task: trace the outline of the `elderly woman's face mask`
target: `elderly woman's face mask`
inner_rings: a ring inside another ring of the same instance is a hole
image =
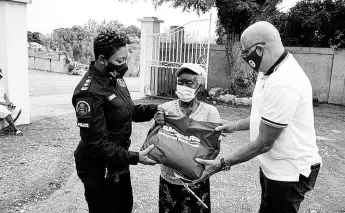
[[[189,102],[195,99],[196,92],[199,86],[198,80],[197,79],[197,75],[186,74],[182,74],[178,77],[177,82],[176,95],[177,95],[179,99],[183,102]]]

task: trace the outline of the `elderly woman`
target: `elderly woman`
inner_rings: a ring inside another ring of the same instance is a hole
[[[16,119],[17,120],[21,113],[21,111],[20,109],[14,119],[13,118],[11,113],[14,111],[15,107],[11,101],[9,99],[2,84],[0,82],[0,120],[1,120],[5,119],[13,130],[15,135],[17,136],[21,136],[23,135],[22,131],[17,128],[15,124]],[[0,80],[3,78],[2,71],[0,68]]]
[[[96,213],[106,213],[111,212],[132,213],[133,199],[129,165],[135,165],[139,163],[147,165],[152,165],[156,163],[147,157],[147,153],[154,147],[150,147],[145,150],[139,152],[129,151],[128,149],[131,143],[130,137],[132,132],[132,121],[137,122],[143,122],[151,120],[157,111],[157,106],[153,105],[134,105],[123,77],[128,69],[127,63],[128,53],[127,44],[129,40],[127,36],[116,31],[103,31],[94,39],[94,47],[95,61],[90,64],[89,70],[77,86],[73,95],[72,102],[76,112],[77,124],[80,128],[80,132],[81,140],[74,154],[75,158],[77,173],[84,185],[85,191],[85,197],[89,208],[89,212]]]
[[[159,105],[160,111],[155,117],[156,123],[162,125],[164,122],[164,117],[157,115],[160,113],[169,114],[169,116],[188,116],[194,120],[208,122],[221,123],[220,115],[217,109],[213,106],[197,100],[196,95],[205,81],[206,72],[202,67],[196,64],[187,63],[182,65],[176,72],[177,82],[177,86],[176,93],[179,99]],[[207,209],[202,206],[197,204],[197,199],[186,190],[180,181],[174,176],[174,170],[161,164],[161,173],[159,191],[159,212],[162,213],[174,212],[193,213],[205,213],[211,211],[210,204],[210,183],[209,179],[190,187],[194,192],[209,208]]]

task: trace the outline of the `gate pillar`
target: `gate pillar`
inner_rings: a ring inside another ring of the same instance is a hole
[[[146,66],[146,63],[154,58],[154,42],[151,35],[155,34],[160,33],[160,24],[165,22],[162,20],[157,19],[159,18],[153,17],[145,17],[137,20],[141,22],[141,33],[140,56],[140,69],[139,73],[140,81],[140,93],[142,96],[146,95],[151,95],[146,93],[150,90],[151,72],[150,67]]]

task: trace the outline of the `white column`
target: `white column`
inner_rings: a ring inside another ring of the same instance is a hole
[[[10,99],[18,108],[22,109],[22,114],[15,124],[27,124],[30,122],[29,109],[29,96],[28,73],[28,57],[27,34],[27,4],[31,3],[31,0],[0,0],[0,68],[2,69],[4,77],[1,81],[5,88]]]
[[[141,95],[145,95],[144,91],[145,87],[149,87],[150,85],[151,76],[150,67],[146,66],[146,62],[151,61],[154,53],[153,40],[151,35],[156,33],[160,33],[160,24],[165,22],[155,17],[144,17],[143,19],[139,19],[137,20],[141,22],[141,34],[140,55],[140,78],[141,82],[140,91]]]

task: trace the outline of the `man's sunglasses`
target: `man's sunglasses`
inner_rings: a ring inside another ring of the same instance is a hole
[[[258,42],[260,43],[256,43],[251,46],[250,47],[245,49],[246,50],[241,50],[241,53],[242,57],[245,57],[249,55],[249,52],[251,48],[259,44],[264,45],[267,43],[263,42]]]

